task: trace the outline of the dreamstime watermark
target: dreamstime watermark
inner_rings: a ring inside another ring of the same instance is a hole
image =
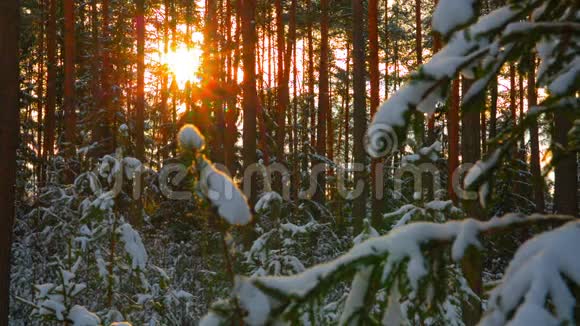
[[[362,196],[366,183],[370,183],[369,188],[375,199],[384,199],[387,194],[396,199],[402,198],[404,183],[412,183],[413,198],[422,199],[425,189],[429,189],[431,194],[439,194],[443,190],[443,178],[446,174],[435,163],[418,161],[413,163],[403,163],[388,174],[394,179],[391,191],[387,191],[385,172],[388,167],[383,159],[370,165],[374,172],[369,174],[369,164],[358,163],[330,165],[324,162],[310,165],[307,188],[303,184],[298,194],[299,199],[311,199],[319,189],[317,179],[322,174],[328,175],[332,171],[334,178],[326,180],[327,185],[334,181],[338,195],[345,199],[352,200]],[[106,176],[111,186],[108,195],[114,197],[122,192],[125,179],[132,180],[132,197],[136,200],[140,198],[143,188],[143,167],[136,159],[124,158],[119,150],[115,156],[106,156],[101,165],[101,171],[105,163]],[[259,180],[264,184],[270,185],[275,176],[279,176],[277,189],[284,200],[290,200],[292,192],[291,170],[282,163],[274,163],[266,166],[258,163],[248,165],[242,172],[240,181],[242,191],[248,198],[252,188],[260,185],[252,184]],[[227,167],[218,163],[213,163],[213,168],[207,168],[211,163],[204,159],[200,161],[195,170],[200,171],[198,180],[201,190],[212,199],[229,200],[233,198],[234,182],[230,179]],[[181,163],[170,163],[162,167],[157,178],[160,192],[167,198],[173,200],[190,200],[193,196],[192,191],[185,191],[181,186],[193,169]],[[375,157],[395,154],[398,148],[398,141],[392,128],[381,126],[371,126],[365,143],[368,153]],[[478,194],[463,187],[462,178],[475,164],[467,163],[459,166],[448,179],[455,194],[461,199],[476,199]],[[224,176],[219,178],[211,177],[216,173]],[[90,184],[99,184],[98,181],[92,180]],[[351,178],[352,174],[364,177]]]

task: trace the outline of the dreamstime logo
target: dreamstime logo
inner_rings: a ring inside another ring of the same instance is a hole
[[[364,139],[365,147],[370,156],[377,158],[390,155],[396,152],[399,147],[398,135],[391,125],[377,123],[373,123],[369,128]]]
[[[393,190],[387,191],[385,181],[387,176],[385,172],[389,170],[384,161],[379,160],[373,165],[375,173],[368,173],[368,166],[362,163],[340,164],[332,166],[334,178],[328,179],[327,184],[334,182],[338,193],[343,199],[353,200],[359,198],[363,193],[366,182],[373,187],[372,192],[376,199],[384,199],[387,194],[396,200],[402,197],[404,184],[411,184],[414,199],[418,200],[422,198],[425,189],[429,188],[436,197],[443,192],[443,173],[437,165],[431,162],[415,163],[404,162],[390,173],[394,180]],[[143,188],[143,166],[134,158],[124,157],[119,150],[115,156],[106,156],[101,164],[98,174],[107,178],[108,183],[112,185],[111,190],[104,192],[96,175],[91,173],[91,188],[98,194],[105,194],[113,198],[122,192],[125,179],[132,180],[132,197],[136,200],[140,198]],[[281,196],[285,200],[291,200],[292,175],[290,169],[280,163],[274,163],[267,166],[258,163],[247,166],[241,175],[242,192],[249,197],[252,187],[269,185],[263,189],[268,189],[275,175],[279,175]],[[224,165],[203,160],[196,168],[200,171],[198,180],[201,191],[214,200],[230,200],[234,191],[234,182],[229,178],[230,173]],[[187,191],[180,187],[192,170],[182,163],[171,163],[164,166],[159,172],[157,178],[159,189],[166,198],[173,200],[190,200],[193,196],[192,190]],[[320,174],[326,174],[331,170],[327,163],[321,162],[310,166],[308,187],[303,186],[299,193],[299,199],[311,199],[320,189],[317,180]],[[469,170],[479,166],[467,163],[459,166],[449,178],[454,192],[460,199],[477,199],[477,192],[464,190],[462,178]],[[395,132],[390,132],[378,134],[369,132],[369,146],[382,142],[381,151],[387,153],[393,153],[397,149]],[[355,183],[350,186],[353,174],[364,175],[364,178],[357,178]],[[255,176],[260,176],[262,185],[253,184],[256,180]],[[380,147],[374,147],[367,150],[372,151]]]

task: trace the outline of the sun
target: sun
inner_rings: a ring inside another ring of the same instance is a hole
[[[197,73],[199,70],[201,63],[202,52],[200,48],[196,47],[188,49],[185,45],[181,45],[174,50],[169,52],[168,52],[162,62],[167,65],[171,79],[174,76],[179,88],[183,88],[188,80],[193,83],[200,82]]]

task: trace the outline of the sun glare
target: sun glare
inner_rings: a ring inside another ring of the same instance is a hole
[[[170,79],[174,77],[180,88],[184,87],[187,81],[194,83],[198,82],[199,80],[197,73],[201,64],[202,51],[197,47],[188,49],[183,45],[175,49],[175,50],[168,53],[164,61],[167,64],[170,75]]]

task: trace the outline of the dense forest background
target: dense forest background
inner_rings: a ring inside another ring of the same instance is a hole
[[[3,118],[2,138],[16,139],[14,127],[20,136],[14,166],[4,171],[8,180],[13,173],[17,186],[5,201],[16,201],[15,219],[3,219],[3,257],[12,256],[10,294],[0,304],[13,325],[28,325],[32,317],[37,323],[64,319],[56,311],[71,313],[72,302],[85,306],[106,322],[130,320],[136,325],[153,324],[187,325],[196,323],[217,299],[227,297],[235,275],[291,275],[345,253],[359,234],[383,233],[410,220],[448,221],[469,216],[482,221],[509,213],[548,213],[579,217],[579,188],[578,121],[578,102],[573,103],[568,114],[547,113],[530,122],[525,116],[550,94],[546,87],[536,85],[539,61],[535,52],[523,49],[498,70],[480,96],[478,110],[460,110],[461,103],[477,76],[467,68],[445,88],[446,100],[434,103],[434,114],[413,113],[408,117],[410,128],[403,138],[394,133],[385,141],[393,152],[382,158],[369,157],[367,128],[381,104],[403,88],[417,70],[443,48],[448,39],[431,28],[437,0],[274,0],[134,0],[20,0],[20,12],[18,117]],[[178,131],[186,124],[194,124],[206,140],[196,148],[244,190],[255,219],[251,223],[234,229],[216,217],[215,202],[204,201],[196,175],[203,169],[196,156],[180,149]],[[482,296],[485,284],[498,280],[518,245],[540,229],[530,228],[484,241],[493,247],[484,256],[468,257],[475,273],[465,277],[476,296]],[[494,171],[487,205],[466,197],[451,177],[492,154],[508,140],[510,133],[522,129],[502,167]],[[161,180],[164,165],[180,162],[191,168],[177,188],[194,192],[186,201],[166,197]],[[338,289],[319,303],[328,311],[312,324],[338,322],[333,310],[345,301]],[[57,285],[70,289],[64,300],[66,308],[40,309]],[[102,196],[113,182],[113,171],[126,171],[119,193],[114,199]],[[505,0],[479,0],[475,9],[481,16],[505,5]],[[435,169],[427,173],[401,169],[411,162],[429,162]],[[480,319],[481,309],[463,308],[463,323]],[[568,37],[568,47],[577,48],[574,37]],[[442,184],[433,187],[434,177]]]

